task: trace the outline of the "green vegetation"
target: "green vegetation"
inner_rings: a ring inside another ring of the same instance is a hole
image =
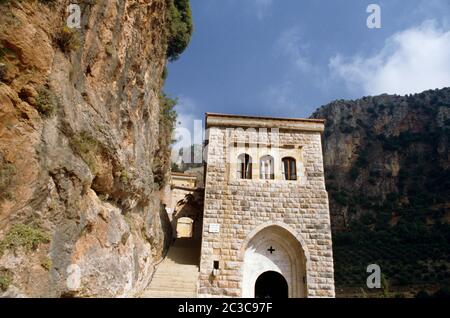
[[[2,291],[6,291],[11,283],[12,283],[12,274],[7,270],[0,270],[0,290]]]
[[[193,27],[192,18],[189,0],[168,0],[168,24],[166,32],[167,40],[167,56],[170,61],[173,61],[179,58],[180,54],[186,49],[190,41],[193,31]]]
[[[66,53],[66,54],[78,49],[80,46],[80,36],[79,32],[75,29],[70,28],[66,26],[63,26],[54,36],[54,40],[55,42],[61,50],[62,52]]]
[[[38,96],[36,99],[36,108],[41,115],[46,118],[50,117],[54,115],[58,107],[58,101],[56,97],[53,92],[48,89],[44,87],[38,90]]]
[[[46,258],[41,262],[41,266],[48,271],[49,271],[52,266],[52,261],[51,259],[47,257],[48,258]]]
[[[13,179],[16,174],[16,170],[14,165],[13,164],[0,161],[0,201],[3,199],[7,199],[11,198],[11,194],[9,191],[9,187],[11,184]]]
[[[450,133],[450,120],[444,115],[450,104],[450,88],[444,88],[404,97],[396,96],[368,97],[353,101],[336,101],[318,111],[313,117],[326,118],[325,142],[336,146],[336,133],[351,134],[355,122],[359,139],[352,144],[358,147],[350,167],[344,166],[345,160],[336,160],[333,166],[324,167],[328,174],[332,173],[340,177],[326,178],[330,201],[330,212],[334,221],[333,242],[336,288],[348,291],[360,290],[360,295],[391,297],[410,296],[419,290],[424,289],[417,297],[433,297],[436,289],[441,288],[438,295],[450,294],[442,288],[450,285],[450,227],[448,208],[450,193],[450,170],[448,166],[448,137]],[[369,264],[379,264],[386,283],[378,292],[365,289],[367,276],[366,269]],[[334,107],[340,107],[343,117],[337,120],[335,112],[329,111]],[[349,139],[341,139],[346,143]]]
[[[173,99],[162,93],[160,97],[160,106],[159,127],[158,150],[156,151],[156,155],[153,162],[153,166],[154,182],[161,187],[164,185],[167,173],[171,164],[170,153],[171,149],[170,147],[173,141],[172,136],[175,127],[177,115],[174,108],[178,101]]]
[[[79,155],[86,163],[89,167],[92,173],[92,174],[96,175],[98,173],[99,167],[96,155],[99,153],[100,147],[99,142],[85,132],[81,132],[83,133],[73,136],[70,140],[70,144],[75,153]]]
[[[441,288],[437,291],[433,293],[428,293],[427,291],[423,290],[419,291],[416,295],[415,297],[418,298],[446,298],[446,299],[450,298],[450,288],[448,287],[445,287]]]
[[[39,229],[34,228],[28,225],[22,224],[14,224],[5,236],[0,242],[0,255],[2,255],[6,249],[15,250],[19,247],[23,247],[27,250],[32,250],[37,248],[39,244],[44,243],[50,242],[50,237],[46,233]]]
[[[0,190],[1,192],[5,191],[10,184],[12,179],[16,172],[16,170],[13,164],[9,163],[1,163],[0,170]]]
[[[126,170],[122,170],[120,174],[120,179],[122,183],[127,184],[128,182],[130,177],[129,176],[128,172]]]
[[[412,215],[405,216],[395,225],[389,225],[390,215],[381,213],[374,215],[365,215],[361,219],[353,221],[348,231],[333,234],[333,251],[335,262],[335,273],[337,286],[351,286],[358,287],[364,285],[366,277],[365,269],[368,264],[379,264],[382,271],[392,286],[403,286],[417,284],[450,284],[450,256],[450,224],[438,222],[431,226],[426,226],[423,220]]]
[[[0,63],[0,81],[3,81],[5,77],[7,72],[7,68],[6,64],[2,63]]]

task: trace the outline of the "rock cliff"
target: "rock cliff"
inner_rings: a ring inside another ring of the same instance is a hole
[[[450,88],[439,90],[408,96],[397,96],[383,95],[375,97],[367,97],[353,101],[336,101],[317,110],[312,117],[326,119],[326,127],[324,145],[324,156],[328,189],[331,193],[333,224],[335,229],[346,229],[351,221],[362,216],[363,212],[374,211],[386,204],[390,204],[392,213],[399,209],[419,203],[428,207],[444,207],[448,200],[449,188],[447,183],[450,164],[448,137],[450,130]],[[416,202],[420,195],[423,202]],[[359,199],[351,200],[356,195]]]
[[[167,50],[164,31],[167,20],[167,0],[108,1],[79,1],[82,27],[70,29],[66,25],[68,1],[14,1],[2,0],[0,6],[0,295],[34,297],[109,296],[136,296],[148,283],[156,262],[161,259],[170,239],[170,226],[162,205],[160,191],[169,165],[154,161],[164,149],[160,132],[161,105],[160,100]]]
[[[337,288],[345,285],[365,287],[365,266],[372,263],[378,263],[391,284],[405,286],[420,284],[448,284],[450,277],[450,244],[450,225],[450,158],[449,147],[450,125],[450,87],[407,96],[385,95],[350,101],[339,100],[318,109],[311,117],[327,119],[324,137],[324,159],[327,189],[329,193],[331,218],[334,235],[333,239]]]

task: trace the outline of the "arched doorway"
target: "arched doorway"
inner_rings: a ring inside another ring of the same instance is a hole
[[[250,234],[243,246],[242,287],[242,297],[247,298],[253,298],[257,296],[255,293],[257,281],[266,272],[275,272],[280,274],[287,283],[288,297],[295,298],[300,298],[307,297],[307,260],[305,252],[302,245],[293,232],[286,227],[279,225],[269,225],[254,233]]]
[[[285,278],[280,273],[273,271],[267,271],[260,275],[257,279],[255,285],[255,298],[288,298],[288,284]]]
[[[193,228],[194,220],[188,217],[182,217],[177,220],[177,225],[176,230],[177,234],[177,238],[189,238],[193,237]]]

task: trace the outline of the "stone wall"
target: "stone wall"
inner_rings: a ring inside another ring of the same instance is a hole
[[[334,297],[333,259],[328,201],[328,196],[325,188],[320,129],[308,131],[291,129],[279,131],[280,148],[286,145],[301,146],[304,169],[304,178],[296,181],[278,180],[258,180],[256,175],[254,180],[241,180],[229,177],[227,154],[232,153],[229,148],[234,137],[233,132],[227,137],[227,127],[211,126],[208,133],[207,167],[201,264],[198,293],[200,297],[219,296],[238,297],[242,296],[243,261],[247,244],[259,231],[272,226],[284,229],[297,239],[301,246],[306,267],[305,288],[307,297]],[[220,233],[209,233],[209,224],[220,224]],[[219,261],[219,270],[215,276],[211,275],[214,261]],[[255,130],[246,130],[243,135],[250,141]],[[270,125],[266,119],[264,125]],[[274,169],[278,169],[277,162]]]

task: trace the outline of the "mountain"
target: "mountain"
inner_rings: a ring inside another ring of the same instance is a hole
[[[450,259],[450,167],[449,140],[450,136],[450,87],[407,96],[383,95],[350,101],[339,100],[321,107],[311,117],[326,119],[326,127],[324,135],[324,162],[326,174],[326,183],[330,198],[330,210],[332,222],[337,290],[349,287],[364,287],[367,275],[366,266],[373,263],[380,265],[387,282],[396,289],[413,291],[422,288],[434,289],[450,285],[449,263]]]

